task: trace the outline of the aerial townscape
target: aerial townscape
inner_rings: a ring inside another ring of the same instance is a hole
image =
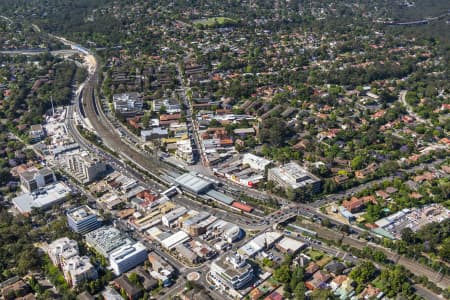
[[[65,300],[209,300],[335,300],[450,300],[450,0],[224,0],[0,0],[0,300],[60,299]]]

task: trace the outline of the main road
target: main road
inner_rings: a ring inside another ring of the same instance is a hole
[[[104,114],[95,94],[95,89],[98,79],[97,69],[95,69],[85,84],[83,91],[83,98],[82,105],[87,117],[98,135],[107,147],[132,162],[144,171],[149,172],[155,176],[159,176],[161,170],[166,170],[167,166],[163,165],[152,157],[136,149],[124,141],[122,139],[114,127],[109,120]],[[416,262],[401,257],[398,262],[404,265],[409,269],[428,271],[427,268]],[[311,208],[301,205],[290,210],[296,210],[298,214],[311,214]],[[443,277],[440,281],[427,272],[422,272],[427,274],[429,279],[440,285],[448,283],[448,277]],[[141,174],[134,171],[135,175],[141,179],[140,181],[145,181]],[[75,135],[79,134],[76,129],[72,125],[71,130]],[[270,224],[278,221],[275,218],[270,218]]]

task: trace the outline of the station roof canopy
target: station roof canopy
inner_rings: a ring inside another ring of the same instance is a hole
[[[194,193],[199,194],[206,192],[211,188],[213,184],[209,181],[199,177],[194,174],[190,173],[186,173],[174,179],[176,183],[178,183],[181,187]]]

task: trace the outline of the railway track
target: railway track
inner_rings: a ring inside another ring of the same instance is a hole
[[[95,76],[86,84],[83,93],[84,97],[84,101],[82,101],[83,110],[98,135],[106,146],[126,159],[131,161],[154,176],[158,177],[162,174],[167,172],[174,171],[169,166],[163,165],[157,161],[155,161],[155,157],[141,152],[136,149],[123,140],[117,131],[104,114],[100,107],[98,101],[95,96],[95,92],[94,88],[95,84]]]

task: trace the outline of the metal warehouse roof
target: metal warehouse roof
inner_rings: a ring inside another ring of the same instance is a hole
[[[196,176],[196,175],[189,173],[185,173],[175,179],[176,183],[180,184],[182,187],[196,193],[200,193],[204,192],[209,189],[212,185],[212,182],[206,180]]]
[[[190,239],[189,235],[183,231],[178,231],[178,232],[170,236],[162,241],[161,243],[164,248],[172,250],[170,249],[174,248],[177,245],[183,243],[188,240]]]
[[[224,194],[213,189],[211,189],[205,194],[219,201],[228,205],[230,205],[233,203],[234,199]]]

